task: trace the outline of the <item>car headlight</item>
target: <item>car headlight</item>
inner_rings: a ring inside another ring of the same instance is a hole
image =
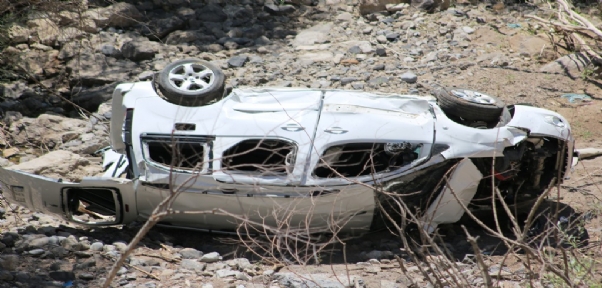
[[[556,116],[545,116],[545,121],[548,123],[558,127],[562,128],[566,127],[566,125],[562,119]]]

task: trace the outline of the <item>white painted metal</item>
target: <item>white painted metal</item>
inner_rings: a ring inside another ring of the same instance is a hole
[[[450,223],[455,223],[464,215],[465,209],[473,198],[477,190],[479,183],[483,176],[471,160],[467,158],[459,162],[450,176],[450,180],[445,184],[445,188],[441,192],[428,208],[426,212],[421,219],[422,228],[429,233],[434,231],[439,224]]]

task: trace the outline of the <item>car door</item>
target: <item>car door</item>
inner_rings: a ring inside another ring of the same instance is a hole
[[[254,183],[261,183],[265,180],[274,185],[293,185],[298,184],[303,173],[315,130],[318,121],[322,95],[322,91],[302,89],[255,89],[235,90],[224,103],[215,126],[216,139],[214,148],[216,160],[214,166],[213,177],[225,182]]]
[[[316,129],[316,134],[311,152],[311,159],[307,177],[308,184],[341,184],[348,183],[357,177],[370,179],[373,173],[384,173],[401,169],[405,166],[409,167],[424,160],[430,156],[430,149],[434,140],[434,120],[428,100],[416,97],[386,96],[358,91],[329,91],[325,93],[319,122]]]

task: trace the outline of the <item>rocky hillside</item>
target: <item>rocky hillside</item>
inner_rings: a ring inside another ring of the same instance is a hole
[[[564,93],[586,93],[596,101],[602,98],[592,69],[581,55],[550,44],[543,27],[523,16],[534,15],[546,18],[556,12],[543,5],[492,5],[459,1],[452,7],[448,1],[416,1],[411,5],[392,0],[332,0],[283,2],[240,0],[168,0],[112,2],[98,0],[74,2],[48,12],[32,11],[7,26],[1,61],[0,75],[7,75],[0,84],[0,109],[2,113],[1,166],[14,165],[19,169],[53,177],[75,180],[101,172],[94,152],[108,144],[106,121],[112,116],[108,101],[116,84],[129,81],[147,81],[171,61],[193,57],[209,60],[224,70],[229,86],[273,86],[352,89],[413,94],[429,93],[433,85],[463,86],[499,96],[508,102],[527,102],[561,112],[571,119],[580,142],[600,145],[596,138],[602,130],[596,105],[580,106],[579,110],[559,97]],[[117,281],[123,287],[269,287],[342,287],[342,282],[366,283],[370,287],[404,287],[413,284],[419,287],[427,285],[417,266],[408,267],[410,277],[400,276],[398,263],[391,258],[399,253],[400,242],[381,236],[349,242],[349,261],[354,263],[350,279],[348,268],[339,261],[336,273],[345,276],[345,281],[333,276],[329,267],[293,268],[281,273],[269,265],[238,257],[236,250],[207,235],[154,231],[119,273]],[[96,230],[75,228],[50,217],[15,207],[5,207],[0,225],[4,229],[0,239],[0,287],[60,287],[71,282],[78,287],[98,287],[114,257],[125,248],[124,241],[130,240],[137,227]],[[458,262],[463,272],[476,286],[484,282],[474,264]],[[471,251],[466,241],[457,236],[447,248],[461,252]],[[525,272],[509,271],[509,279],[518,279]],[[317,285],[301,285],[309,276]],[[519,285],[520,281],[508,280],[509,285]]]

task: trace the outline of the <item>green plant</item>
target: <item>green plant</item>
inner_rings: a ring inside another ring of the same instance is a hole
[[[595,260],[585,255],[569,255],[566,263],[565,272],[573,279],[574,283],[577,287],[602,287],[602,283],[597,283],[593,276],[593,272],[596,264],[597,264]],[[569,287],[560,277],[552,273],[546,273],[543,278],[545,282],[547,282],[554,287]],[[558,256],[550,256],[554,258]]]
[[[581,78],[584,80],[586,80],[594,74],[595,70],[591,65],[589,65],[585,67],[581,74]]]

